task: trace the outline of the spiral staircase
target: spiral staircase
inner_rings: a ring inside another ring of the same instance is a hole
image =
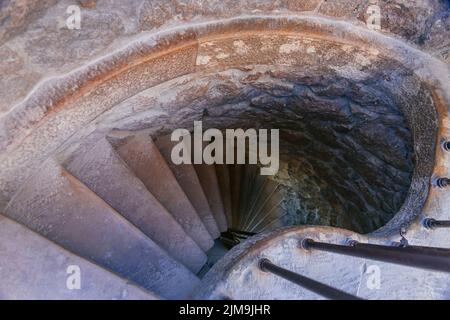
[[[9,202],[0,221],[2,252],[2,273],[6,275],[1,284],[2,298],[71,298],[71,290],[64,290],[65,265],[79,266],[83,279],[80,298],[149,299],[241,299],[272,298],[277,294],[282,298],[315,299],[314,291],[300,290],[282,278],[278,278],[269,294],[265,288],[272,280],[245,279],[255,287],[235,292],[233,297],[225,293],[224,285],[234,287],[242,282],[234,277],[252,277],[249,273],[265,273],[261,263],[271,257],[294,269],[306,270],[317,269],[311,274],[320,279],[333,272],[320,269],[336,268],[348,278],[352,272],[358,276],[358,264],[354,258],[335,258],[332,253],[321,254],[317,257],[308,257],[309,253],[301,249],[301,240],[311,238],[345,244],[350,240],[369,244],[373,239],[348,231],[325,227],[283,227],[281,218],[285,215],[281,206],[283,198],[279,190],[279,185],[266,176],[259,175],[259,167],[254,165],[174,165],[169,157],[175,142],[171,142],[169,135],[153,138],[145,132],[112,132],[83,153],[62,161],[57,156],[44,162]],[[445,253],[438,269],[438,279],[450,270],[448,252]],[[340,299],[351,299],[357,297],[330,286],[337,292],[324,297]],[[346,291],[353,292],[354,279],[347,279]],[[396,298],[406,298],[407,294],[403,293]],[[34,266],[32,271],[26,270],[30,265]]]
[[[154,140],[147,134],[114,132],[96,143],[91,149],[63,163],[55,159],[48,159],[24,185],[5,208],[2,235],[9,236],[6,229],[27,227],[25,243],[3,238],[2,243],[8,243],[8,253],[1,256],[13,267],[15,253],[26,251],[28,260],[46,254],[58,255],[67,259],[74,253],[81,259],[81,267],[92,263],[101,268],[102,278],[112,278],[108,271],[149,291],[151,295],[170,299],[189,298],[200,284],[199,274],[205,273],[212,264],[208,259],[209,250],[223,254],[230,248],[253,233],[277,224],[280,200],[276,184],[259,175],[257,166],[201,165],[186,164],[173,166],[170,156],[174,144],[167,135]],[[31,243],[40,244],[39,250],[35,251],[26,246]],[[216,245],[217,249],[213,248],[215,239],[224,243]],[[6,293],[7,287],[1,290]]]
[[[410,6],[399,0],[380,4],[390,27],[376,32],[361,22],[366,3],[359,1],[282,1],[277,4],[249,0],[246,6],[223,8],[222,1],[190,2],[186,4],[143,1],[138,9],[139,17],[130,19],[126,4],[112,1],[79,1],[88,20],[78,32],[55,27],[56,13],[65,11],[67,3],[33,5],[42,18],[25,14],[5,21],[8,51],[0,44],[1,68],[11,85],[0,89],[9,105],[1,101],[0,138],[0,299],[450,299],[449,207],[450,145],[448,48],[439,35],[448,35],[448,3],[423,1]],[[179,127],[192,131],[192,123],[201,119],[207,128],[280,128],[282,168],[275,177],[260,176],[257,164],[173,164],[170,133]],[[422,35],[399,15],[396,4],[416,18],[427,16]],[[79,271],[80,287],[70,285],[74,270]],[[30,28],[21,27],[22,17],[28,17]],[[80,48],[81,55],[71,55],[73,47]],[[434,14],[422,14],[422,6]],[[107,41],[115,31],[118,39]],[[117,28],[116,21],[127,22]]]

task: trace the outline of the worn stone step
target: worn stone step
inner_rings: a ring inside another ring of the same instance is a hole
[[[226,231],[228,227],[223,205],[218,181],[215,169],[215,165],[201,164],[194,164],[194,167],[198,176],[199,180],[207,198],[208,202],[220,231],[222,232]]]
[[[172,215],[190,237],[202,248],[209,246],[210,237],[209,233],[201,220],[161,154],[149,135],[144,133],[137,133],[133,135],[128,135],[124,138],[116,131],[115,136],[111,135],[111,141],[114,141],[114,146],[120,156],[137,177],[143,182],[146,187],[155,197]],[[122,138],[118,139],[119,135]]]
[[[248,209],[248,216],[242,223],[242,229],[253,232],[259,232],[278,227],[283,226],[282,219],[281,219],[285,213],[281,206],[284,197],[280,191],[279,184],[264,176],[262,185],[259,181],[259,186],[255,187],[256,193],[256,198],[252,196],[253,200],[251,205]]]
[[[233,228],[239,228],[240,218],[239,213],[240,207],[239,209],[240,198],[241,184],[244,166],[245,165],[239,164],[234,164],[236,165],[231,165],[229,169],[230,175],[231,202],[232,204],[232,216]]]
[[[0,214],[0,300],[51,300],[55,299],[66,300],[70,299],[79,300],[89,300],[96,299],[107,300],[114,299],[151,300],[159,298],[156,294],[146,291],[124,279],[66,250],[55,243],[47,239],[18,223]],[[69,286],[74,284],[70,277],[74,278],[79,270],[79,289]]]
[[[49,158],[27,181],[9,203],[5,210],[5,215],[21,223],[74,253],[116,273],[165,298],[184,298],[189,296],[193,289],[199,285],[199,279],[182,264],[173,259],[153,241],[146,236],[99,197],[54,161]]]
[[[205,254],[195,241],[190,238],[179,224],[157,199],[147,190],[145,186],[130,170],[105,138],[101,138],[89,152],[77,155],[66,165],[66,169],[81,181],[104,200],[172,256],[196,273],[201,269],[207,259]]]
[[[170,135],[166,135],[154,139],[154,142],[160,151],[186,195],[189,199],[206,228],[214,239],[218,238],[220,234],[217,224],[214,218],[210,207],[195,170],[192,164],[174,164],[171,159],[172,148],[178,143],[170,141]],[[208,249],[212,247],[214,243],[211,239]]]
[[[227,220],[227,225],[230,226],[232,225],[232,213],[231,190],[229,166],[230,165],[223,164],[217,164],[215,168],[216,170],[221,196],[224,210]]]
[[[255,204],[255,197],[260,197],[262,191],[260,187],[263,187],[267,179],[266,176],[259,175],[260,171],[258,165],[243,165],[243,171],[241,179],[240,194],[239,205],[239,215],[240,219],[239,224],[239,230],[243,230],[244,226],[247,222],[249,218],[250,212]],[[260,200],[264,200],[263,198]]]

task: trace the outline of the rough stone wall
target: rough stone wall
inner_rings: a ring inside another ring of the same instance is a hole
[[[318,71],[303,75],[298,70],[282,71],[272,67],[241,71],[220,72],[217,76],[208,78],[208,84],[199,97],[190,103],[186,103],[183,107],[192,112],[188,117],[173,114],[167,121],[192,129],[192,120],[202,120],[205,126],[228,128],[249,127],[274,128],[280,129],[282,169],[276,179],[285,186],[285,208],[289,213],[285,218],[285,224],[314,224],[333,225],[361,232],[373,231],[384,225],[399,210],[405,199],[411,182],[413,167],[412,135],[401,110],[387,88],[383,89],[383,77],[375,73],[370,80],[357,82],[328,73]],[[202,83],[197,86],[192,85],[184,92],[194,92],[204,87]]]

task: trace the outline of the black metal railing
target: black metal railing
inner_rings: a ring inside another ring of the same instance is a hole
[[[301,248],[308,250],[317,250],[380,261],[425,269],[450,273],[450,249],[443,248],[405,245],[407,246],[390,246],[360,243],[354,240],[347,241],[347,245],[343,245],[320,242],[309,238],[301,240]],[[360,298],[330,286],[304,276],[283,268],[274,264],[269,259],[261,259],[259,262],[259,268],[265,272],[269,272],[294,283],[326,298],[342,300],[360,300]],[[435,224],[448,227],[450,221],[438,221],[431,219],[431,225]]]
[[[371,244],[365,244],[352,241],[352,245],[341,245],[319,242],[309,239],[304,239],[301,243],[302,248],[309,250],[312,249],[336,253],[351,256],[375,260],[408,266],[450,273],[450,249],[418,246],[396,247]]]
[[[442,145],[444,149],[444,150],[449,151],[450,151],[450,141],[444,141]]]
[[[423,224],[425,228],[429,229],[444,228],[450,228],[450,220],[436,220],[431,218],[427,218],[423,220]]]
[[[444,178],[444,177],[442,178],[438,178],[436,181],[436,185],[440,188],[445,188],[449,186],[450,186],[450,179],[448,178]]]
[[[265,272],[269,272],[278,276],[284,279],[294,283],[306,289],[324,297],[329,299],[338,300],[361,300],[359,297],[352,295],[340,290],[330,286],[314,280],[278,266],[274,264],[268,259],[261,259],[259,262],[259,266],[261,270]]]
[[[388,246],[373,244],[360,243],[354,240],[348,241],[348,245],[341,245],[314,241],[313,239],[308,238],[301,241],[301,248],[308,250],[312,249],[379,261],[420,268],[450,273],[450,249],[444,248],[417,246]],[[265,272],[269,272],[294,283],[304,288],[329,299],[346,300],[360,300],[360,298],[330,286],[304,276],[283,268],[274,264],[269,259],[261,259],[259,262],[259,268]],[[440,223],[448,227],[448,221],[440,221]]]

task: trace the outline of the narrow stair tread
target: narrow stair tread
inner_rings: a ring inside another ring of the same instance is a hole
[[[230,227],[232,224],[232,209],[231,192],[230,177],[229,166],[225,164],[217,164],[215,170],[216,168],[217,177],[219,185],[224,210],[227,220],[227,225]]]
[[[149,291],[144,290],[139,287],[101,267],[68,251],[51,241],[16,222],[0,214],[0,274],[0,299],[15,300],[51,300],[55,299],[62,300],[88,300],[97,299],[108,300],[115,299],[150,300],[159,299],[157,295]],[[80,272],[80,290],[72,290],[66,285],[73,267],[78,267]]]
[[[144,288],[152,291],[165,298],[186,298],[199,283],[199,279],[183,265],[172,258],[153,241],[146,236],[105,202],[53,160],[49,159],[27,181],[6,207],[4,214],[19,222],[72,252],[137,283]]]
[[[143,183],[131,172],[106,139],[102,137],[89,152],[78,155],[65,166],[67,170],[103,199],[107,203],[177,260],[182,263],[195,273],[199,271],[206,261],[206,255],[192,239],[188,236],[184,230],[159,201],[148,191]]]
[[[204,164],[195,164],[194,167],[196,171],[203,189],[206,195],[208,202],[218,226],[220,231],[223,232],[228,229],[227,220],[225,214],[223,205],[218,181],[217,176],[214,165]]]
[[[212,239],[219,238],[220,233],[210,207],[195,170],[192,164],[174,164],[171,158],[172,148],[179,142],[174,142],[170,140],[170,136],[166,135],[154,139],[154,142],[158,148],[178,182],[198,214],[206,228],[209,232],[211,236],[211,241],[207,249],[211,248],[214,244]]]
[[[115,149],[127,165],[153,195],[171,214],[178,223],[182,226],[185,231],[201,248],[207,248],[210,244],[210,235],[208,231],[189,200],[181,187],[161,154],[149,135],[140,133],[126,137],[114,144]]]

